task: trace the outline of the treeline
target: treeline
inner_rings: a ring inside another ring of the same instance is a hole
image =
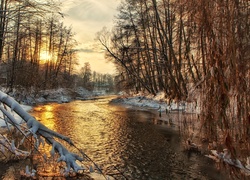
[[[111,92],[115,92],[116,90],[114,80],[114,75],[108,74],[99,73],[95,71],[92,72],[91,67],[89,62],[87,62],[83,65],[85,66],[81,68],[78,78],[77,83],[78,86],[81,86],[85,88],[90,91],[100,91]]]
[[[0,11],[0,48],[1,80],[5,82],[10,91],[17,86],[28,88],[32,86],[41,89],[54,88],[60,85],[63,86],[72,86],[73,84],[72,75],[74,64],[76,64],[76,41],[74,40],[71,28],[64,25],[62,21],[64,15],[60,13],[59,4],[54,2],[53,0],[42,1],[30,0],[19,1],[7,0],[1,0]]]
[[[205,136],[213,140],[223,140],[227,147],[234,152],[229,144],[240,142],[244,142],[249,149],[250,129],[250,53],[249,49],[250,45],[250,19],[249,2],[245,0],[216,0],[212,1],[206,0],[143,0],[124,0],[119,9],[119,14],[116,18],[116,23],[111,33],[105,28],[98,33],[98,39],[105,48],[107,58],[114,61],[121,73],[118,78],[123,87],[137,91],[145,91],[155,95],[160,91],[164,91],[168,99],[183,100],[198,100],[193,95],[198,94],[201,101],[201,111],[200,118],[203,125],[202,127],[207,130]],[[219,132],[224,135],[219,137]]]

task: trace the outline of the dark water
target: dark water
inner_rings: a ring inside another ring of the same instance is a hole
[[[109,97],[104,99],[85,101],[76,101],[65,104],[50,104],[37,106],[32,113],[40,121],[50,128],[71,138],[76,145],[80,148],[91,158],[97,163],[102,165],[105,170],[114,165],[126,175],[128,179],[152,180],[177,179],[225,179],[214,167],[214,163],[202,155],[195,153],[187,153],[182,151],[180,138],[177,131],[166,124],[154,124],[157,117],[155,113],[141,109],[116,105],[108,103]]]

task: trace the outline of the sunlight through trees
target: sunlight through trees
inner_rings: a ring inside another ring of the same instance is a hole
[[[1,66],[6,69],[5,75],[7,82],[7,86],[11,92],[15,85],[20,85],[24,87],[50,88],[57,87],[59,83],[65,86],[72,84],[72,78],[71,76],[74,70],[74,66],[77,62],[76,49],[76,44],[71,28],[65,26],[62,22],[62,17],[61,13],[58,13],[60,4],[56,3],[53,1],[17,1],[1,0],[1,11],[0,56]]]

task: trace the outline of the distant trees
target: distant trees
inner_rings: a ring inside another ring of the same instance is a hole
[[[108,74],[106,74],[98,73],[94,71],[92,76],[92,80],[94,85],[94,90],[99,91],[106,91],[108,93],[112,92],[116,92],[117,91],[115,87],[114,79],[114,75]]]
[[[76,45],[71,28],[66,27],[60,20],[61,16],[58,6],[54,1],[19,1],[1,0],[0,13],[0,58],[1,68],[6,70],[7,86],[11,91],[16,85],[20,85],[24,87],[50,88],[57,87],[59,84],[65,86],[72,84],[72,73],[74,65],[76,62],[76,52],[75,47]]]
[[[223,132],[227,140],[225,143],[231,151],[229,143],[231,137],[236,142],[240,141],[249,143],[250,93],[250,54],[249,50],[250,44],[250,30],[249,32],[250,23],[249,2],[244,0],[216,0],[212,2],[207,0],[198,1],[194,0],[175,1],[169,0],[155,1],[157,0],[124,0],[119,9],[120,13],[116,18],[116,24],[111,33],[105,28],[98,33],[98,39],[105,49],[107,58],[115,62],[120,71],[120,75],[116,78],[122,86],[135,91],[146,91],[154,95],[160,91],[164,91],[168,99],[185,100],[197,100],[192,94],[200,94],[202,111],[201,116],[203,124],[203,128],[208,130],[206,136],[214,140],[218,139],[218,133]]]
[[[92,75],[91,68],[89,62],[87,62],[83,65],[85,66],[81,68],[79,76],[80,76],[80,81],[79,83],[80,85],[88,90],[92,91],[93,89],[93,85],[91,77]]]
[[[83,65],[85,66],[81,68],[78,76],[79,76],[77,85],[85,88],[90,91],[100,91],[113,92],[115,91],[114,76],[110,74],[105,74],[99,73],[95,71],[92,72],[91,67],[89,62],[87,62]]]

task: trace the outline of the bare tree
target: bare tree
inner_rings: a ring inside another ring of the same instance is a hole
[[[67,79],[71,82],[71,76],[76,60],[76,52],[75,48],[76,42],[73,37],[73,34],[71,28],[67,28],[60,22],[61,14],[57,13],[59,10],[58,5],[51,1],[43,2],[26,0],[28,1],[4,1],[7,2],[0,5],[7,10],[1,10],[3,16],[1,26],[4,37],[2,44],[2,50],[1,54],[2,64],[7,64],[8,69],[5,71],[8,72],[7,80],[10,91],[17,85],[20,85],[27,88],[34,86],[38,88],[49,88],[58,86],[61,82],[65,84]],[[42,57],[42,54],[47,54],[47,57]],[[49,18],[52,14],[53,18]],[[3,18],[8,17],[7,20]]]
[[[81,85],[88,90],[92,91],[93,89],[92,77],[92,73],[90,64],[91,63],[88,62],[84,63],[84,67],[81,68],[80,73],[80,75],[79,73],[81,79],[80,80],[80,85]]]

